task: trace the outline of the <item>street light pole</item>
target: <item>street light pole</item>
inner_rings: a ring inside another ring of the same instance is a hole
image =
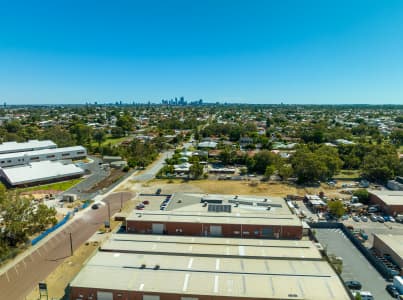
[[[123,192],[120,193],[121,206],[121,210],[122,210],[123,204]]]

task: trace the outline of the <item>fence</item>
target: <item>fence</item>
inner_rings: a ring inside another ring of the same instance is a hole
[[[341,229],[342,231],[354,245],[366,258],[373,266],[385,279],[389,279],[393,277],[389,269],[370,252],[369,249],[364,246],[353,234],[344,224],[336,222],[318,222],[316,223],[308,223],[311,228],[326,228]]]
[[[44,238],[50,233],[54,231],[64,225],[69,219],[71,215],[70,211],[69,213],[66,214],[66,215],[62,220],[52,227],[48,229],[43,232],[38,236],[33,239],[32,238],[31,245],[35,245],[36,244]]]

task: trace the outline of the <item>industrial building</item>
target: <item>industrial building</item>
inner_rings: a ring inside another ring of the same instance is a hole
[[[320,255],[312,242],[303,241],[254,240],[198,237],[182,237],[118,234],[113,236],[88,262],[70,284],[70,299],[115,300],[143,299],[148,300],[218,300],[231,299],[235,300],[282,299],[307,299],[316,300],[329,299],[346,300],[351,298],[336,273],[325,260],[320,260]],[[281,257],[260,255],[266,251],[286,255]],[[303,260],[301,255],[308,255]]]
[[[374,205],[379,205],[382,211],[393,216],[403,213],[403,191],[396,191],[380,190],[382,191],[374,190],[369,191],[370,197],[370,203]]]
[[[386,257],[390,260],[400,268],[400,275],[403,275],[403,235],[389,234],[374,234],[373,247],[381,256]]]
[[[57,148],[57,146],[53,141],[47,140],[41,140],[43,141],[35,140],[28,140],[30,141],[20,143],[16,142],[5,142],[1,144],[0,145],[0,154],[13,153],[31,151],[37,150],[48,149]]]
[[[318,248],[312,241],[304,240],[297,241],[293,240],[253,239],[227,238],[203,237],[164,235],[128,234],[116,234],[101,245],[101,251],[132,253],[147,253],[152,252],[156,254],[164,254],[184,256],[238,257],[249,258],[282,259],[305,260],[322,260],[322,257],[318,250]]]
[[[136,211],[126,219],[126,231],[130,233],[198,236],[215,236],[241,238],[302,239],[303,230],[301,220],[291,212],[283,199],[279,198],[271,198],[243,196],[190,194],[179,193],[172,196],[165,211]]]
[[[38,184],[42,184],[57,181],[65,180],[80,177],[84,174],[84,170],[72,164],[65,164],[55,161],[41,161],[39,162],[35,162],[25,165],[6,168],[0,168],[0,175],[8,186],[15,187],[26,186]]]
[[[85,148],[81,146],[72,146],[74,147],[54,148],[44,149],[38,150],[0,154],[0,167],[10,167],[18,165],[23,165],[32,162],[51,160],[51,161],[56,160],[79,159],[85,158],[87,156],[87,152]]]

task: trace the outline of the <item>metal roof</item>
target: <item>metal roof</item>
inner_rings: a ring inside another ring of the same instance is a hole
[[[248,259],[182,256],[97,252],[70,284],[71,287],[98,288],[98,289],[149,292],[165,294],[194,295],[207,295],[214,296],[271,299],[308,299],[315,300],[330,299],[339,300],[350,299],[340,280],[326,261],[315,261]],[[158,270],[154,267],[158,265]]]
[[[384,190],[380,191],[376,190],[372,190],[368,191],[372,194],[373,194],[382,200],[385,204],[390,205],[403,205],[403,191],[394,191]]]
[[[178,255],[201,256],[250,258],[267,258],[290,259],[321,260],[322,257],[314,243],[310,241],[249,239],[229,238],[199,237],[181,236],[159,235],[129,234],[115,234],[100,247],[105,251],[110,251],[134,253],[148,253]]]
[[[403,259],[403,235],[393,234],[374,234],[374,236],[375,236],[379,239]]]
[[[39,162],[33,162],[27,165],[23,165],[19,166],[4,168],[0,168],[1,172],[7,181],[12,185],[18,185],[40,181],[56,179],[71,176],[82,175],[84,174],[84,170],[78,167],[73,164],[63,164],[57,161],[41,161]]]
[[[53,141],[47,140],[41,140],[43,141],[35,140],[28,140],[30,141],[20,143],[14,142],[5,142],[1,144],[0,145],[0,152],[1,154],[6,153],[16,152],[29,151],[37,149],[56,148],[57,146]]]
[[[253,212],[245,213],[238,212],[236,213],[229,213],[189,212],[176,210],[174,211],[147,211],[135,212],[130,216],[125,219],[128,221],[138,221],[161,222],[195,223],[214,224],[232,224],[255,225],[266,225],[271,226],[275,225],[282,226],[301,226],[301,221],[294,215],[289,214],[285,215],[265,214],[254,214]]]
[[[30,156],[30,157],[35,156],[46,154],[52,154],[76,151],[85,151],[86,154],[86,149],[82,146],[73,146],[71,147],[53,148],[37,150],[29,151],[17,152],[0,154],[0,160],[2,159],[6,159],[19,157]]]

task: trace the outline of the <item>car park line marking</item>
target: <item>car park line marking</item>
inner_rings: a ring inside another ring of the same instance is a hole
[[[19,274],[17,268],[18,265],[15,265],[14,268],[17,274],[18,277]]]
[[[5,274],[8,281],[9,283],[10,281],[10,279],[8,275],[8,271],[6,271]]]
[[[26,270],[27,268],[27,266],[25,262],[25,259],[23,260],[22,261],[25,267]]]

